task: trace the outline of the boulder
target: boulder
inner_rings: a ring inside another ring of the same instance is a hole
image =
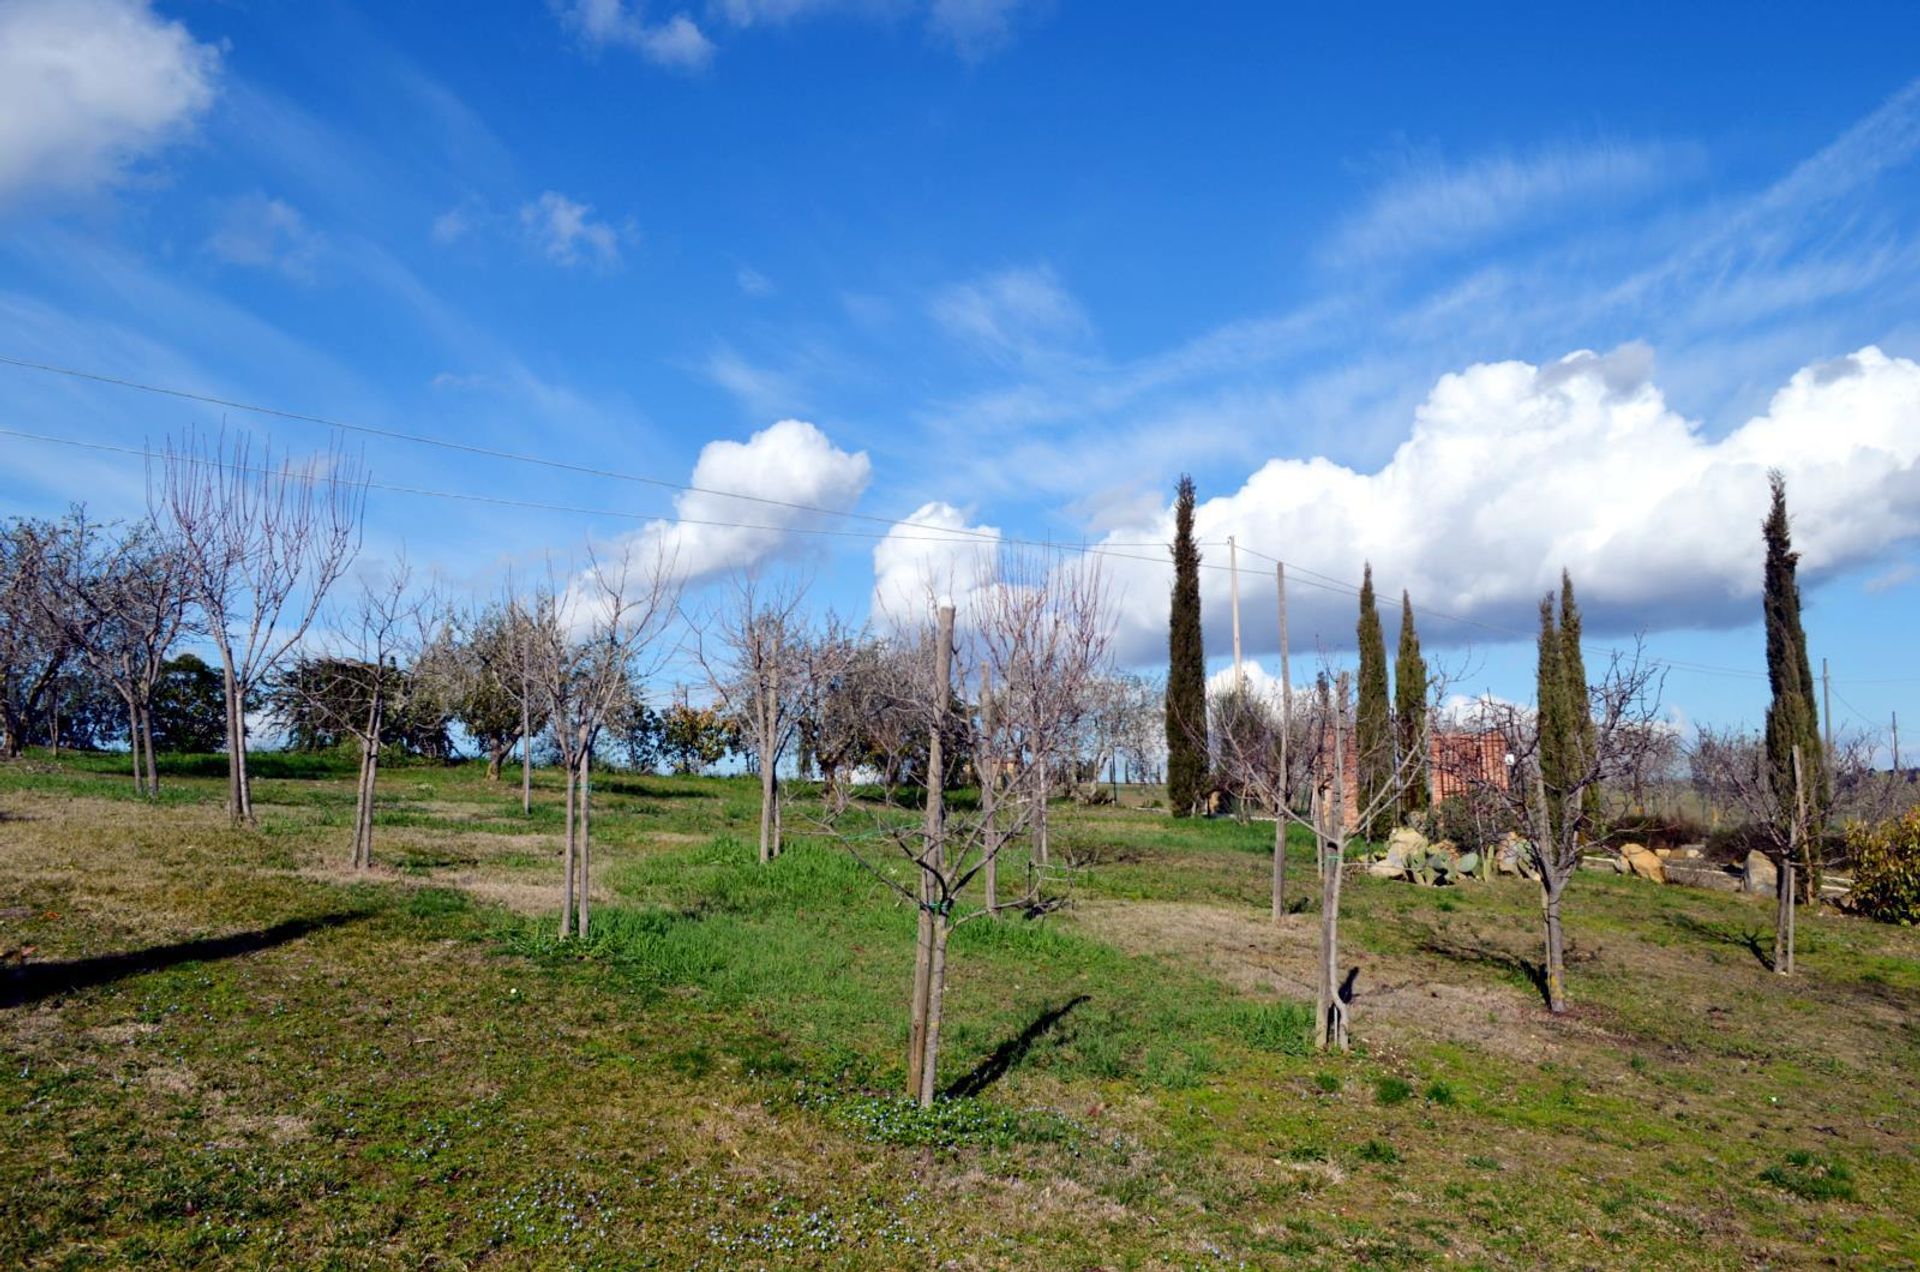
[[[1752,849],[1747,855],[1742,870],[1741,889],[1750,894],[1771,896],[1776,895],[1778,888],[1778,870],[1774,862],[1763,853]]]
[[[1509,832],[1494,849],[1496,868],[1500,874],[1518,875],[1537,882],[1539,876],[1533,865],[1529,841],[1516,832]]]
[[[1742,890],[1741,876],[1735,870],[1725,869],[1708,861],[1695,859],[1672,859],[1665,866],[1668,883],[1736,894]]]
[[[1655,855],[1664,862],[1670,859],[1673,854],[1673,850],[1665,847],[1653,849]]]
[[[1366,869],[1368,874],[1373,877],[1385,879],[1396,879],[1402,877],[1405,873],[1404,864],[1396,863],[1390,859],[1383,859],[1368,863]]]
[[[1387,839],[1384,862],[1392,865],[1397,869],[1404,869],[1409,859],[1423,857],[1429,850],[1428,840],[1420,832],[1409,827],[1399,827],[1392,831]]]
[[[1675,857],[1687,860],[1698,860],[1704,857],[1704,844],[1687,844],[1680,847],[1673,852]]]
[[[1657,883],[1666,883],[1666,877],[1663,860],[1641,844],[1627,844],[1622,846],[1620,854],[1633,874]]]

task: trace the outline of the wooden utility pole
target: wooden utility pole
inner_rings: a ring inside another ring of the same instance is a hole
[[[1823,657],[1822,668],[1823,706],[1822,710],[1823,740],[1825,763],[1831,767],[1833,754],[1831,690],[1830,676],[1827,658]]]
[[[1230,567],[1234,684],[1236,694],[1244,693],[1244,680],[1242,668],[1242,650],[1236,537],[1230,535],[1227,540],[1230,553]]]
[[[1891,747],[1892,771],[1896,776],[1900,773],[1899,746],[1897,712],[1892,712],[1891,717]]]

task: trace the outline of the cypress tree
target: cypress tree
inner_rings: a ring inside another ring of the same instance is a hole
[[[1772,698],[1766,715],[1765,738],[1770,781],[1783,821],[1795,816],[1794,749],[1798,747],[1812,825],[1822,825],[1830,800],[1830,787],[1822,749],[1813,680],[1802,621],[1797,576],[1798,554],[1792,547],[1783,475],[1776,469],[1768,474],[1772,496],[1770,511],[1762,526],[1766,550],[1763,595],[1767,661]],[[1808,890],[1818,889],[1817,858],[1809,835],[1801,861]]]
[[[1398,738],[1398,752],[1403,759],[1425,749],[1422,727],[1427,711],[1428,677],[1408,593],[1403,590],[1403,608],[1395,673],[1395,710]],[[1421,755],[1409,767],[1402,805],[1404,813],[1412,814],[1427,808],[1432,800],[1425,755]]]
[[[1391,783],[1395,767],[1394,743],[1385,648],[1369,563],[1366,567],[1360,597],[1357,630],[1359,669],[1354,732],[1358,773],[1358,806],[1363,810],[1370,806]],[[1371,822],[1361,830],[1368,838],[1381,839],[1390,831],[1394,818],[1392,806],[1381,807]]]
[[[1591,713],[1590,689],[1581,648],[1582,621],[1569,572],[1563,568],[1559,613],[1558,645],[1565,681],[1565,707],[1571,747],[1566,764],[1570,773],[1583,773],[1591,762],[1595,745],[1595,728]],[[1600,809],[1598,785],[1591,785],[1584,790],[1582,798],[1583,813],[1590,818],[1598,816]]]
[[[1205,667],[1199,577],[1201,558],[1193,534],[1196,489],[1190,476],[1182,475],[1177,488],[1175,541],[1172,545],[1175,573],[1170,606],[1169,663],[1165,707],[1165,726],[1168,756],[1167,773],[1169,805],[1174,816],[1187,816],[1204,798],[1208,769]]]
[[[1572,779],[1574,739],[1567,693],[1567,676],[1561,634],[1556,628],[1554,602],[1551,592],[1540,602],[1536,686],[1538,743],[1541,780],[1545,790],[1549,831],[1557,841],[1563,826],[1562,799]]]

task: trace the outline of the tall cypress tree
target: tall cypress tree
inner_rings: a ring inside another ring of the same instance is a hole
[[[1769,514],[1762,524],[1766,553],[1763,593],[1767,662],[1772,699],[1766,715],[1765,739],[1771,784],[1783,820],[1793,817],[1796,792],[1792,754],[1798,748],[1812,825],[1822,825],[1831,795],[1821,742],[1814,685],[1802,622],[1797,576],[1798,554],[1792,547],[1783,475],[1776,469],[1769,474],[1772,499]],[[1808,890],[1817,888],[1817,858],[1810,835],[1803,847],[1802,863]]]
[[[1559,654],[1565,681],[1565,708],[1572,752],[1567,759],[1568,769],[1574,772],[1584,772],[1591,761],[1595,744],[1595,728],[1591,713],[1590,689],[1581,646],[1582,622],[1569,572],[1563,568],[1559,612]],[[1583,813],[1590,819],[1600,813],[1598,784],[1587,786],[1582,795]]]
[[[1191,476],[1182,475],[1177,488],[1175,540],[1172,545],[1175,573],[1170,606],[1169,663],[1165,707],[1165,726],[1168,756],[1167,774],[1170,809],[1176,817],[1188,815],[1204,797],[1208,771],[1205,666],[1199,579],[1201,557],[1193,536],[1195,489]]]
[[[1561,633],[1556,629],[1554,599],[1550,592],[1540,602],[1536,684],[1538,741],[1540,774],[1545,793],[1550,833],[1558,840],[1564,819],[1562,800],[1573,777],[1573,752],[1577,746],[1567,694],[1567,674]]]
[[[1394,694],[1399,756],[1408,764],[1407,783],[1401,805],[1404,812],[1410,814],[1426,809],[1432,801],[1425,754],[1410,762],[1406,759],[1425,749],[1422,726],[1427,712],[1428,677],[1408,593],[1403,590],[1403,608],[1395,673]]]
[[[1354,733],[1358,774],[1358,805],[1364,811],[1391,783],[1395,767],[1394,743],[1385,648],[1369,563],[1366,567],[1360,597],[1357,630],[1359,669]],[[1381,808],[1362,832],[1371,839],[1383,838],[1391,829],[1395,816],[1390,805]]]

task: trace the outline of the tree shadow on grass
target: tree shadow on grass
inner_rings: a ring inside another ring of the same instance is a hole
[[[1081,994],[1056,1007],[1050,1008],[1040,1014],[1016,1035],[1002,1042],[970,1072],[950,1084],[942,1094],[943,1098],[972,1097],[980,1095],[1002,1078],[1027,1055],[1035,1043],[1056,1027],[1068,1014],[1089,1000],[1089,995]]]
[[[1757,929],[1748,928],[1737,933],[1728,927],[1705,922],[1691,915],[1682,913],[1670,913],[1664,916],[1669,924],[1694,937],[1747,950],[1759,962],[1769,970],[1773,970],[1772,951]]]
[[[239,957],[299,940],[315,932],[369,918],[366,912],[351,911],[286,921],[267,928],[219,937],[201,938],[138,950],[64,961],[29,964],[0,973],[0,1008],[26,1005],[51,997],[186,963]]]
[[[1452,961],[1483,966],[1523,977],[1541,997],[1543,1004],[1551,1005],[1544,963],[1535,961],[1504,950],[1462,943],[1435,936],[1423,941],[1419,947],[1424,951]],[[1566,956],[1568,963],[1577,961],[1570,949]]]

